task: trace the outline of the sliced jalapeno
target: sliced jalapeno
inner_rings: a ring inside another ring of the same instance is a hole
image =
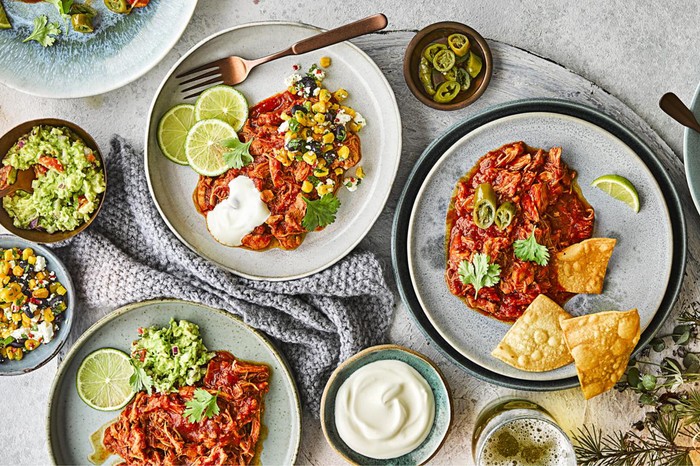
[[[425,57],[421,57],[419,68],[419,77],[425,91],[431,96],[435,95],[435,90],[432,79],[432,68],[429,61]]]
[[[446,45],[441,43],[433,43],[427,47],[423,52],[423,56],[431,63],[432,63],[435,56],[439,51],[448,49]]]
[[[94,31],[92,19],[89,15],[80,13],[82,14],[75,14],[71,15],[71,23],[73,28],[76,32],[83,33],[90,33]]]
[[[456,73],[456,80],[460,85],[461,91],[467,91],[471,84],[471,78],[466,70],[460,67],[455,67]]]
[[[71,15],[82,14],[88,15],[90,18],[94,18],[97,14],[97,10],[90,6],[84,3],[73,3],[70,8],[69,12]]]
[[[440,103],[447,103],[453,100],[457,95],[460,91],[460,85],[455,81],[445,81],[438,87],[434,96],[433,97],[433,101]]]
[[[483,66],[481,57],[480,57],[472,52],[469,56],[466,67],[469,74],[474,79],[480,72]]]
[[[458,81],[457,70],[456,66],[447,71],[449,72],[443,73],[445,80],[450,81]]]
[[[516,211],[515,205],[508,201],[501,204],[496,211],[495,216],[495,222],[496,226],[499,230],[503,230],[508,227],[511,223],[515,215]]]
[[[469,52],[470,45],[469,40],[465,35],[457,33],[451,34],[448,38],[448,44],[450,48],[456,55],[461,57],[465,55]]]
[[[474,196],[473,219],[474,223],[480,228],[485,229],[489,228],[494,222],[497,209],[497,198],[492,186],[488,183],[482,183],[477,188]]]
[[[440,72],[444,73],[450,70],[455,64],[455,54],[450,50],[440,50],[434,57],[432,62],[435,69]]]
[[[126,0],[104,0],[105,5],[111,12],[123,14],[129,12],[129,6]]]

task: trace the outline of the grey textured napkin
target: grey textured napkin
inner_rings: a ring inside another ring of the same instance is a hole
[[[394,299],[384,280],[381,265],[371,252],[355,252],[328,269],[311,277],[285,282],[252,281],[238,277],[206,261],[184,246],[170,231],[160,217],[150,196],[145,178],[142,155],[137,153],[119,136],[111,140],[111,151],[107,160],[109,190],[102,211],[93,226],[55,250],[71,272],[78,294],[74,325],[71,335],[72,342],[90,325],[108,312],[128,303],[160,297],[171,297],[194,301],[227,310],[242,317],[245,322],[271,336],[288,359],[300,390],[303,404],[317,417],[323,387],[330,373],[338,364],[362,348],[382,342],[393,314]]]

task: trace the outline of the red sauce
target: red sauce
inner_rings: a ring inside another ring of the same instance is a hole
[[[467,301],[468,307],[503,321],[512,322],[518,319],[533,300],[540,294],[546,295],[561,305],[573,296],[560,287],[552,259],[546,267],[532,262],[519,260],[514,255],[513,244],[516,239],[527,239],[533,230],[538,243],[547,246],[551,256],[563,248],[591,237],[594,223],[594,211],[581,194],[576,182],[576,173],[561,160],[561,148],[552,148],[549,152],[529,147],[521,142],[515,142],[488,153],[481,158],[469,174],[457,183],[447,217],[447,257],[446,280],[451,293]],[[482,183],[491,183],[501,203],[509,201],[516,205],[517,212],[511,224],[501,232],[494,224],[487,229],[477,228],[472,219],[473,202],[475,190]],[[501,266],[500,282],[494,286],[481,288],[476,299],[474,286],[463,284],[458,273],[459,264],[464,260],[470,261],[475,253],[484,253]]]

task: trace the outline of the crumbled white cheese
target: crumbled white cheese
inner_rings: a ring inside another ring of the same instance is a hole
[[[37,324],[37,328],[35,332],[35,339],[41,338],[43,343],[45,344],[49,342],[53,339],[54,335],[54,331],[53,324],[45,321],[43,321]]]
[[[27,329],[23,327],[20,327],[10,333],[10,336],[17,340],[21,339],[26,338],[27,334]]]
[[[318,68],[317,68],[313,70],[313,75],[316,79],[321,80],[323,80],[325,77],[325,72],[322,70]]]
[[[343,179],[343,184],[348,190],[348,191],[352,192],[356,191],[357,188],[359,184],[359,179],[355,177],[347,177]]]
[[[42,256],[36,256],[36,261],[34,267],[34,271],[36,272],[43,271],[46,267],[46,259]]]
[[[337,124],[345,124],[351,121],[352,117],[343,110],[341,109],[336,115],[334,121]]]
[[[315,88],[313,92],[313,96],[318,96],[318,95],[320,92],[321,88],[320,87],[316,87],[318,88]]]
[[[286,78],[284,82],[287,87],[288,87],[292,86],[301,80],[303,78],[298,73],[294,73]]]
[[[354,117],[353,120],[360,128],[365,126],[366,125],[366,121],[364,117],[358,112],[356,112]]]
[[[282,122],[278,128],[278,133],[286,133],[289,129],[289,120],[286,120]]]

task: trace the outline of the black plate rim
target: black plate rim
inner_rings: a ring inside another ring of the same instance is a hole
[[[638,354],[654,337],[670,314],[680,292],[685,270],[687,251],[687,237],[685,217],[678,193],[662,163],[647,144],[625,126],[602,112],[586,105],[558,99],[524,99],[494,106],[474,116],[456,123],[428,145],[414,166],[407,180],[398,202],[393,222],[391,249],[393,269],[398,291],[412,318],[428,341],[434,345],[442,355],[476,378],[508,388],[532,391],[546,391],[561,390],[576,387],[579,383],[576,376],[546,381],[522,379],[502,375],[483,367],[461,354],[440,335],[428,319],[417,298],[411,282],[408,264],[407,239],[410,215],[418,192],[426,175],[444,152],[464,136],[487,123],[505,117],[522,113],[539,112],[557,113],[578,118],[593,124],[616,136],[632,149],[653,174],[664,196],[671,219],[673,254],[669,283],[661,303],[653,319],[643,333],[632,356]]]

